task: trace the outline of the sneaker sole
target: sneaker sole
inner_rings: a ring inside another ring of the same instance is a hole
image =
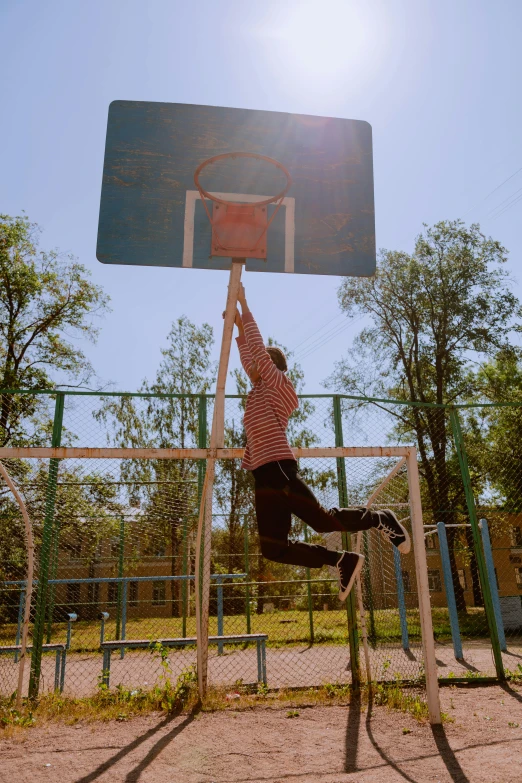
[[[405,539],[397,548],[401,554],[408,554],[411,549],[411,540],[408,532],[400,522],[398,523],[404,533]]]
[[[353,586],[355,580],[358,576],[362,568],[364,561],[364,556],[359,554],[358,556],[359,560],[355,568],[351,578],[347,586],[344,590],[342,589],[339,590],[339,601],[345,601],[351,590]]]

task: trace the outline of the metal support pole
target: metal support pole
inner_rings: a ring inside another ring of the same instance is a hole
[[[455,595],[452,575],[446,529],[443,522],[438,522],[437,528],[444,581],[448,606],[449,618],[455,658],[458,660],[463,659],[463,654]]]
[[[394,545],[393,548],[394,566],[397,589],[398,606],[400,622],[402,646],[405,651],[409,651],[409,638],[407,624],[407,619],[405,597],[404,585],[402,573],[402,565],[399,551]]]
[[[481,530],[486,566],[488,574],[492,597],[492,600],[500,647],[503,652],[507,652],[507,647],[502,617],[493,557],[492,549],[487,520],[484,518],[479,521],[479,526]]]
[[[360,690],[360,669],[359,646],[359,637],[357,623],[355,591],[351,590],[346,602],[348,634],[352,680],[352,687],[355,693]],[[336,458],[339,503],[340,507],[348,507],[348,497],[345,462],[344,458]],[[340,397],[335,395],[333,399],[333,406],[335,445],[339,447],[344,447],[341,404]],[[351,551],[352,545],[350,533],[342,533],[343,548]]]
[[[217,586],[217,636],[223,636],[224,632],[224,616],[223,593],[223,581],[221,576],[216,576]],[[223,642],[218,642],[218,655],[222,655],[224,649]]]
[[[313,605],[311,587],[311,577],[310,568],[305,568],[307,583],[306,581],[307,593],[308,610],[309,616],[310,638],[310,643],[313,644],[314,642],[314,630],[313,609]],[[304,523],[304,536],[305,542],[309,542],[309,537],[307,525]]]
[[[374,605],[373,592],[370,565],[370,536],[369,531],[362,532],[363,548],[365,559],[363,567],[363,574],[365,589],[366,599],[368,603],[369,621],[369,631],[368,638],[373,648],[375,648],[377,640]]]
[[[212,515],[212,504],[216,449],[224,447],[225,390],[236,309],[242,270],[245,259],[232,259],[228,289],[219,362],[210,445],[213,456],[208,459],[198,522],[198,530],[196,548],[196,577],[198,584],[196,591],[197,666],[198,676],[198,688],[201,699],[205,695],[207,687],[208,659],[208,628]]]
[[[435,648],[427,570],[427,562],[424,535],[418,466],[416,449],[412,447],[407,458],[409,498],[417,585],[418,591],[419,611],[421,627],[429,718],[431,724],[441,724],[441,716]]]
[[[69,650],[71,645],[72,631],[72,623],[78,620],[78,615],[73,612],[68,614],[67,632],[66,639],[66,650]]]
[[[183,521],[182,557],[182,574],[184,578],[181,585],[182,599],[182,637],[186,639],[187,631],[187,619],[188,597],[188,589],[189,583],[187,578],[188,574],[188,518],[185,514]]]
[[[24,613],[25,595],[25,589],[21,587],[20,594],[17,624],[17,628],[15,644],[19,646],[21,639],[21,633]],[[15,651],[14,656],[14,662],[18,664],[18,658],[19,654],[18,651]]]
[[[59,460],[54,458],[50,460],[46,494],[45,513],[40,554],[38,587],[37,592],[35,610],[35,619],[33,629],[33,646],[29,686],[29,697],[34,698],[38,697],[41,669],[42,648],[45,630],[46,615],[49,593],[48,589],[49,573],[54,542],[58,545],[58,531],[54,531],[54,513],[56,497]],[[56,397],[51,447],[57,447],[61,445],[64,405],[64,394],[60,392]],[[52,623],[53,602],[51,601],[51,613],[48,623]]]
[[[52,547],[50,559],[49,580],[55,579],[57,575],[59,546],[59,534],[60,532],[55,520],[53,518],[52,533]],[[48,589],[47,626],[46,642],[50,644],[52,633],[52,626],[55,602],[55,585],[50,585]],[[61,434],[63,419],[64,399],[63,393],[57,397],[56,404],[61,396],[60,415],[60,430],[58,434],[58,441],[57,446],[61,445]]]
[[[198,399],[198,448],[207,449],[207,399],[205,395],[200,395]],[[203,459],[198,461],[198,506],[200,505],[202,496],[206,466],[206,461]]]
[[[246,624],[246,629],[247,635],[251,633],[250,597],[250,587],[249,583],[250,581],[249,558],[248,516],[245,514],[244,525],[244,544],[245,566],[246,581],[247,583],[245,587],[245,602]]]
[[[450,420],[462,476],[471,528],[481,588],[484,601],[484,607],[488,625],[497,675],[498,679],[502,682],[506,680],[494,611],[489,581],[487,575],[487,571],[482,548],[474,497],[460,422],[460,418],[456,409],[451,409],[450,414]]]
[[[125,639],[126,637],[127,606],[128,592],[128,579],[123,577],[122,584],[122,608],[121,631],[121,639]],[[120,658],[123,659],[124,658],[125,650],[123,646],[120,651]]]
[[[104,641],[105,635],[105,623],[108,618],[109,620],[109,613],[107,612],[101,612],[99,616],[101,620],[100,637],[100,648]]]
[[[118,563],[118,576],[120,580],[117,587],[117,603],[116,626],[116,638],[120,638],[120,628],[122,609],[122,600],[123,586],[122,581],[124,573],[124,560],[125,538],[125,521],[123,517],[120,519],[119,534]]]

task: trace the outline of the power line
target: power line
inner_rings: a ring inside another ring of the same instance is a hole
[[[323,334],[317,334],[316,338],[308,345],[304,346],[301,351],[297,353],[297,356],[303,355],[307,353],[316,343],[321,341],[329,335],[336,332],[339,328],[339,326],[344,327],[344,320],[342,324],[336,324],[326,332]]]
[[[338,318],[343,316],[343,313],[338,313],[337,315],[325,322],[322,326],[317,329],[313,331],[303,340],[298,344],[292,348],[292,352],[294,352],[302,345],[324,328]]]
[[[474,210],[478,206],[484,202],[505,184],[513,178],[520,172],[522,171],[522,166],[497,186],[485,196],[482,200],[478,202],[473,206],[466,212],[461,216],[464,217]]]
[[[363,317],[361,314],[358,318],[351,320],[344,324],[339,328],[332,334],[324,339],[318,344],[314,347],[310,346],[309,350],[305,350],[305,352],[300,356],[300,360],[306,358],[329,342],[343,332],[349,329],[349,327],[361,320]]]
[[[508,205],[492,218],[494,220],[501,216],[503,214],[522,199],[522,193],[521,195],[517,197],[514,201],[510,202]]]
[[[509,200],[515,195],[521,191],[522,191],[522,188],[519,188],[518,190],[511,194],[507,197],[489,212],[486,216],[485,220],[489,219],[495,212],[499,209]]]

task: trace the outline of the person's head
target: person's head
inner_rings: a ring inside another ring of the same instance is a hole
[[[275,346],[267,346],[266,350],[276,367],[283,372],[286,372],[288,368],[285,354],[281,349]],[[257,363],[253,362],[248,373],[251,381],[255,384],[261,377],[257,367]]]

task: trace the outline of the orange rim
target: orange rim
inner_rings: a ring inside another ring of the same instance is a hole
[[[241,152],[232,152],[218,155],[208,159],[199,165],[194,174],[194,181],[202,198],[206,198],[217,203],[227,205],[236,202],[217,197],[206,190],[202,187],[199,181],[199,176],[204,169],[217,161],[229,158],[237,158],[241,157],[261,160],[273,165],[283,173],[287,180],[287,184],[283,190],[272,197],[255,202],[249,202],[250,205],[257,207],[280,201],[284,198],[292,183],[291,175],[284,165],[272,158],[255,153]]]

